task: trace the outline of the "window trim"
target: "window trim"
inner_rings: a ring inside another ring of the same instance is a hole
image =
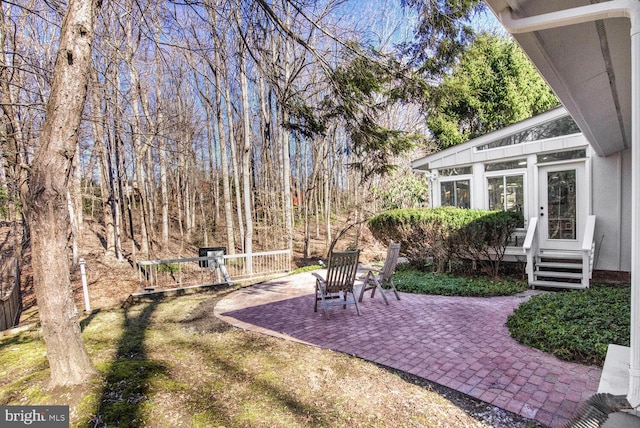
[[[522,212],[524,219],[525,226],[526,226],[528,217],[529,202],[528,173],[527,175],[528,169],[523,168],[519,169],[497,171],[493,171],[489,173],[485,172],[484,175],[484,201],[486,209],[489,209],[489,178],[494,178],[503,177],[503,182],[506,177],[518,176],[522,176],[523,184],[523,203]]]
[[[473,174],[467,174],[463,175],[451,176],[440,177],[438,184],[438,190],[439,206],[443,206],[442,195],[442,184],[445,183],[455,182],[462,181],[468,181],[469,185],[469,209],[472,209],[473,195]],[[460,208],[459,206],[455,205],[455,207]],[[450,206],[449,204],[445,206]]]

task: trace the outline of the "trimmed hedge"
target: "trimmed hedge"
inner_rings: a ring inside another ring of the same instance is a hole
[[[464,209],[452,207],[440,207],[434,208],[389,210],[376,215],[369,220],[368,225],[375,238],[386,244],[393,241],[401,243],[402,251],[414,266],[423,266],[427,260],[432,259],[438,272],[443,272],[450,259],[470,259],[475,261],[492,276],[497,276],[500,263],[504,254],[504,250],[512,233],[522,221],[522,214],[513,212]]]

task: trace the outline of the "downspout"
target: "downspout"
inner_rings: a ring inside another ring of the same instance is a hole
[[[640,76],[640,2],[636,0],[613,0],[600,3],[524,18],[514,18],[512,10],[508,7],[498,13],[499,18],[505,28],[512,34],[525,33],[612,18],[628,17],[631,22],[631,71],[632,111],[631,115],[632,125],[632,205],[631,266],[631,319],[629,385],[627,399],[633,408],[640,408],[640,87],[638,83]]]

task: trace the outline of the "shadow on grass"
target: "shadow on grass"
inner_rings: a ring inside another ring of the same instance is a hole
[[[91,322],[101,311],[100,309],[93,309],[90,314],[81,320],[79,323],[81,331],[84,331],[88,326]]]
[[[226,334],[230,327],[221,321],[224,326],[216,324],[213,319],[213,308],[220,296],[209,299],[187,313],[184,319],[176,322],[185,334],[174,334],[172,325],[152,325],[152,319],[158,306],[168,301],[167,296],[136,303],[124,310],[124,328],[118,344],[117,354],[104,374],[104,383],[94,416],[87,425],[91,427],[134,427],[145,426],[150,423],[148,416],[154,405],[159,407],[153,413],[166,411],[160,401],[151,402],[150,393],[154,380],[165,376],[184,388],[181,407],[194,426],[228,426],[247,425],[246,417],[257,426],[272,421],[281,427],[284,420],[294,420],[303,426],[330,426],[334,418],[314,404],[303,401],[278,378],[276,368],[263,379],[263,373],[253,373],[247,364],[247,358],[272,359],[268,343],[251,335],[230,346],[228,340],[223,340],[225,350],[209,341],[208,334]],[[145,340],[150,331],[156,334],[165,328],[171,337],[172,347],[178,355],[183,352],[193,355],[200,366],[191,366],[197,377],[187,386],[171,376],[169,367],[161,362],[151,360],[145,349]],[[203,329],[191,327],[207,325],[206,334],[199,333]],[[274,412],[264,413],[264,407],[272,407]],[[228,391],[238,391],[231,398]],[[241,412],[237,406],[245,408]],[[273,367],[273,362],[266,365]]]
[[[88,425],[95,428],[116,426],[121,428],[145,426],[143,413],[145,404],[149,401],[147,396],[150,380],[155,376],[166,372],[166,368],[161,363],[149,360],[146,354],[144,343],[146,333],[151,321],[151,317],[162,300],[156,299],[149,302],[124,309],[123,333],[119,341],[116,355],[107,370],[105,377],[105,382],[96,413]]]
[[[197,418],[201,426],[235,426],[239,423],[238,417],[231,408],[238,405],[244,409],[241,417],[246,419],[241,424],[248,426],[281,426],[292,421],[295,425],[306,426],[334,426],[337,420],[331,413],[312,402],[304,402],[294,389],[288,388],[279,375],[277,355],[271,352],[269,343],[261,338],[256,338],[249,334],[239,341],[222,351],[204,342],[195,344],[185,342],[183,346],[194,348],[202,355],[204,367],[216,373],[217,381],[213,389],[209,386],[197,393],[199,397],[199,410]],[[234,406],[229,405],[226,391],[216,392],[215,387],[244,391],[237,396]],[[266,368],[257,372],[252,370],[252,364],[265,362]],[[265,413],[259,409],[270,408],[271,412]],[[336,401],[336,408],[341,405]],[[246,362],[248,357],[252,362]]]

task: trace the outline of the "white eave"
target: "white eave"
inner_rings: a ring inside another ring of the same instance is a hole
[[[628,18],[620,17],[513,35],[572,116],[597,154],[601,156],[606,156],[631,146],[631,96],[630,23]],[[526,18],[593,4],[588,0],[485,0],[496,15],[508,8],[512,9],[514,18]]]
[[[460,166],[480,161],[486,161],[528,154],[528,150],[523,146],[531,144],[526,142],[516,146],[508,146],[476,152],[475,148],[520,132],[537,125],[557,119],[567,115],[567,110],[561,106],[543,113],[474,139],[413,161],[411,165],[414,171],[426,171],[437,168]],[[579,144],[583,144],[584,139],[580,138]],[[554,141],[560,139],[556,137]]]

